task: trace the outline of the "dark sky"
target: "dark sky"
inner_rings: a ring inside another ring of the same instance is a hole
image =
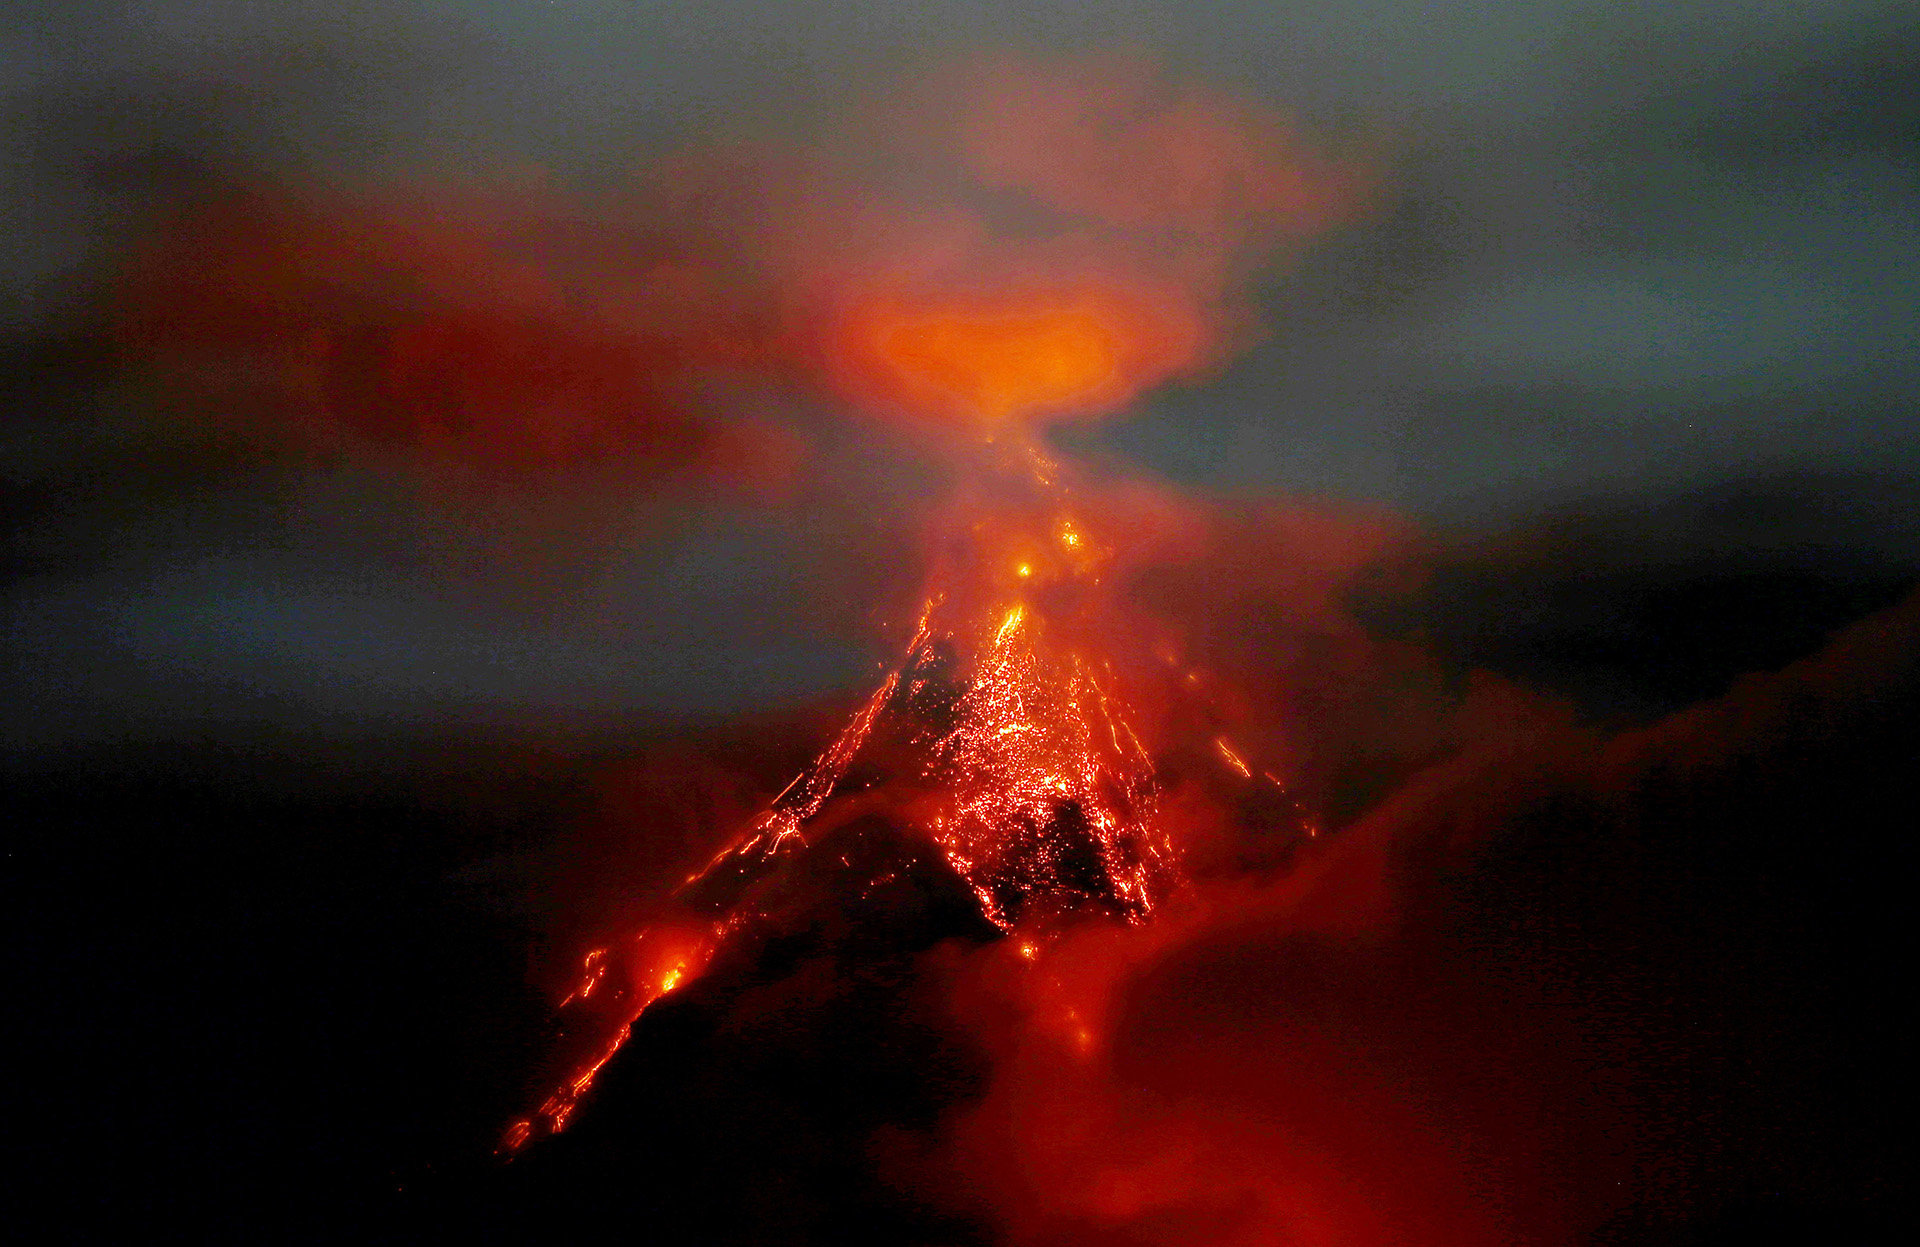
[[[672,145],[816,130],[884,82],[987,48],[1121,49],[1299,116],[1308,132],[1386,152],[1378,202],[1265,283],[1266,338],[1216,377],[1149,395],[1132,414],[1072,438],[1198,490],[1311,494],[1390,507],[1432,526],[1468,571],[1427,608],[1470,658],[1514,658],[1482,616],[1516,606],[1477,589],[1517,565],[1538,578],[1570,541],[1599,575],[1674,583],[1753,573],[1828,593],[1793,646],[1882,600],[1920,566],[1916,178],[1915,20],[1902,3],[1389,3],[1365,4],[662,4],[40,5],[11,23],[1,68],[7,117],[6,409],[6,738],[24,752],[260,723],[379,738],[464,725],[594,732],[636,716],[705,716],[856,687],[876,654],[859,606],[818,604],[818,549],[887,545],[870,514],[899,509],[807,494],[770,505],[606,483],[426,504],[404,465],[208,464],[154,445],[100,345],[105,284],[169,196],[233,171],[304,186],[426,176],[505,180],[533,168],[585,185],[616,179]],[[884,502],[917,489],[911,468],[886,466],[861,487]]]

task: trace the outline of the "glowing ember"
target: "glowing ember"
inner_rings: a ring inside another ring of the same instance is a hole
[[[1102,688],[1096,669],[1080,654],[1050,649],[1041,642],[1043,623],[1019,602],[1007,607],[958,704],[957,723],[935,746],[946,799],[932,821],[934,837],[980,898],[986,916],[1005,930],[1035,910],[1065,912],[1100,907],[1138,918],[1151,908],[1156,878],[1171,877],[1171,854],[1153,825],[1154,791],[1151,762],[1123,713]]]
[[[618,956],[627,976],[611,993],[608,1017],[613,1027],[582,1065],[529,1116],[510,1125],[499,1150],[511,1154],[540,1134],[554,1134],[565,1128],[597,1074],[628,1040],[633,1022],[650,1006],[703,969],[728,928],[723,923],[707,930],[643,929],[620,950],[596,949],[586,955],[582,982],[562,1003],[562,1008],[587,1001],[607,975],[610,953]]]

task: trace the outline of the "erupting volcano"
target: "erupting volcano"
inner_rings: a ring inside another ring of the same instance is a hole
[[[1904,949],[1911,753],[1920,733],[1920,489],[1902,475],[1911,405],[1889,346],[1910,178],[1879,157],[1911,148],[1887,31],[1827,29],[1804,65],[1780,59],[1788,26],[1685,21],[1455,22],[1452,96],[1441,16],[1247,11],[1247,20],[964,4],[923,35],[900,7],[790,6],[796,24],[716,5],[403,7],[230,23],[225,6],[131,5],[170,13],[103,41],[68,32],[8,98],[47,117],[23,176],[51,197],[23,221],[5,462],[10,845],[24,1170],[68,1238],[259,1242],[595,1242],[617,1235],[707,1247],[1643,1247],[1686,1242],[1878,1242],[1839,1213],[1905,1214],[1903,1036],[1882,1015]],[[1600,68],[1555,82],[1550,53]],[[1065,50],[1110,34],[1137,51]]]
[[[505,1134],[505,1153],[566,1128],[641,1016],[736,952],[750,958],[779,914],[843,907],[910,874],[964,907],[980,939],[1010,939],[1021,963],[1044,962],[1073,928],[1139,929],[1174,900],[1222,842],[1256,840],[1255,869],[1281,862],[1310,830],[1270,728],[1254,743],[1241,702],[1134,592],[1140,573],[1189,559],[1154,545],[1193,517],[1161,489],[1060,463],[1047,426],[1112,417],[1158,385],[1204,373],[1243,345],[1255,321],[1247,294],[1260,267],[1325,229],[1356,201],[1357,173],[1309,151],[1282,117],[1121,57],[1052,64],[1007,59],[956,67],[797,152],[694,151],[607,195],[468,196],[459,211],[417,212],[418,195],[323,203],[261,187],[184,208],[177,231],[130,267],[117,333],[166,394],[218,427],[226,411],[274,410],[283,422],[223,428],[237,438],[280,438],[321,461],[359,451],[417,455],[430,482],[458,490],[590,473],[670,492],[717,484],[775,492],[804,473],[807,412],[844,416],[880,460],[919,459],[951,486],[925,523],[919,593],[878,602],[908,637],[863,705],[789,785],[671,891],[634,888],[631,925],[595,942],[562,1009],[558,1087]]]
[[[778,905],[798,862],[856,826],[891,845],[859,860],[834,848],[845,870],[871,869],[876,886],[927,848],[973,899],[979,917],[1037,959],[1050,934],[1083,917],[1142,924],[1181,884],[1181,853],[1161,806],[1171,778],[1201,766],[1267,795],[1218,801],[1281,840],[1306,834],[1305,814],[1277,778],[1245,761],[1174,646],[1131,618],[1114,576],[1153,527],[1152,507],[1081,481],[1045,448],[1045,423],[1108,416],[1151,387],[1219,359],[1241,318],[1232,293],[1244,270],[1281,238],[1319,229],[1343,194],[1341,179],[1304,154],[1273,120],[1204,93],[1170,95],[1149,76],[1118,64],[1068,77],[1005,65],[966,90],[953,157],[987,193],[1022,192],[1045,231],[989,229],[984,218],[952,238],[924,225],[946,212],[902,215],[851,272],[818,276],[814,253],[843,251],[803,228],[794,267],[825,293],[807,330],[809,361],[840,402],[936,441],[957,485],[928,533],[928,575],[911,635],[891,672],[828,747],[728,846],[690,875],[645,929],[590,951],[568,1007],[595,1012],[592,1044],[558,1090],[507,1132],[506,1152],[564,1127],[638,1018]]]
[[[1119,554],[1060,465],[1024,437],[979,446],[957,497],[934,524],[935,564],[917,621],[898,663],[826,749],[727,846],[680,885],[655,921],[623,939],[592,950],[566,1006],[594,1013],[597,1039],[577,1069],[533,1114],[512,1124],[502,1147],[508,1154],[567,1125],[596,1076],[650,1005],[698,975],[719,949],[781,906],[801,858],[828,851],[864,891],[886,884],[929,848],[971,895],[979,915],[1035,961],[1054,932],[1086,918],[1141,924],[1181,885],[1179,846],[1159,803],[1173,757],[1204,758],[1213,783],[1265,788],[1264,799],[1233,804],[1278,849],[1313,833],[1303,809],[1271,773],[1256,772],[1224,735],[1192,672],[1172,671],[1169,657],[1143,654],[1111,592],[1107,575]],[[1152,699],[1169,707],[1149,729],[1132,695],[1149,683],[1182,690]],[[1008,367],[1000,381],[1027,371],[1051,388],[1059,371]],[[868,842],[858,861],[845,852],[848,833]]]

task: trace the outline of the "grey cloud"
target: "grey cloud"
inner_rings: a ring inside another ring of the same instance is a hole
[[[1920,481],[1914,333],[1920,209],[1911,64],[1920,36],[1905,3],[1416,3],[1283,6],[1217,2],[826,4],[395,2],[327,7],[239,3],[30,6],[0,44],[0,112],[5,120],[6,307],[0,329],[18,341],[85,339],[102,275],[159,202],[236,170],[322,181],[538,166],[586,181],[618,180],[676,138],[761,137],[827,124],[846,102],[958,51],[1116,46],[1162,56],[1174,71],[1297,109],[1312,127],[1392,149],[1377,213],[1319,245],[1269,284],[1270,338],[1214,380],[1152,396],[1133,419],[1075,437],[1193,486],[1301,490],[1384,501],[1441,523],[1529,523],[1542,505],[1642,508],[1787,472],[1842,496],[1862,478]],[[4,464],[21,570],[6,600],[12,667],[50,710],[9,729],[56,734],[129,716],[172,723],[223,687],[255,713],[405,715],[418,705],[726,708],[774,690],[798,697],[852,677],[862,660],[815,656],[795,626],[649,635],[650,619],[749,617],[756,592],[775,597],[793,549],[765,527],[684,549],[680,572],[609,573],[595,588],[604,615],[634,621],[626,636],[461,602],[463,572],[415,562],[396,581],[378,540],[290,541],[273,499],[300,484],[193,474],[176,460],[117,444],[120,396],[96,392],[92,366],[34,346],[12,354],[55,376],[13,386]],[[230,561],[218,576],[174,574],[224,548],[285,548],[270,567]]]

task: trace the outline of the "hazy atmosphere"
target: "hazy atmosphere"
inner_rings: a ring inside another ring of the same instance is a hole
[[[0,777],[16,817],[4,862],[15,1023],[29,1050],[8,1081],[13,1170],[74,1242],[578,1242],[979,1247],[1610,1247],[1882,1241],[1910,1216],[1904,1040],[1883,1015],[1908,974],[1910,772],[1920,690],[1920,16],[1892,0],[1211,3],[230,2],[21,4],[0,38],[6,297],[0,304]]]
[[[390,455],[317,462],[201,453],[122,382],[105,341],[118,268],[177,204],[234,181],[308,189],[618,185],[679,148],[811,140],[889,90],[953,60],[997,51],[1120,50],[1289,114],[1321,143],[1365,152],[1379,172],[1367,206],[1262,283],[1260,340],[1210,373],[1142,396],[1121,418],[1070,436],[1186,485],[1231,491],[1300,492],[1403,511],[1483,558],[1527,560],[1546,529],[1587,546],[1600,573],[1739,569],[1816,578],[1851,606],[1907,579],[1920,555],[1916,525],[1914,88],[1904,68],[1916,34],[1906,6],[1777,4],[879,6],[562,4],[356,5],[328,14],[276,4],[43,6],[8,35],[8,420],[8,735],[26,748],[168,734],[185,724],[279,722],[355,736],[565,711],[577,730],[640,714],[710,713],[847,686],[863,665],[857,628],[823,648],[794,588],[825,551],[792,535],[799,498],[674,498],[671,524],[646,517],[654,482],[599,479],[422,503],[416,465]],[[794,430],[809,481],[844,470],[814,415],[766,392],[734,397]],[[537,544],[541,569],[500,547]],[[859,486],[886,494],[915,487],[889,478]]]

